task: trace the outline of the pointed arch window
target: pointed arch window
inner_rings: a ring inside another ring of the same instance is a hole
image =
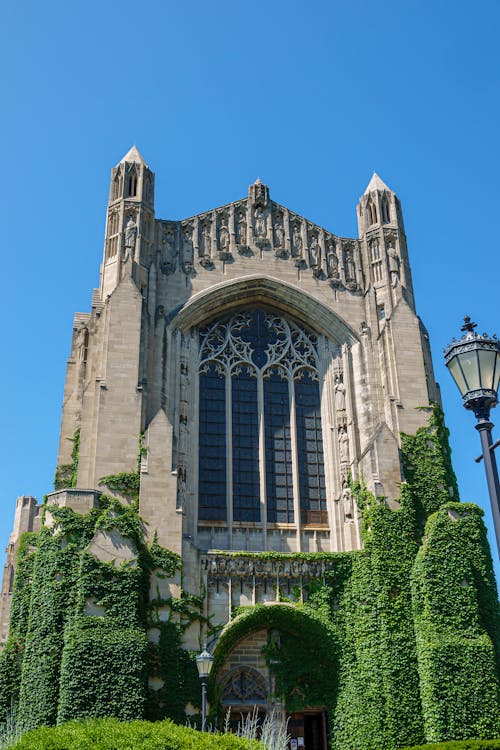
[[[128,176],[127,185],[127,197],[135,197],[137,194],[137,172],[135,166],[133,166]]]
[[[390,207],[388,199],[386,195],[384,195],[382,199],[381,206],[382,219],[382,223],[389,223],[390,221]]]
[[[318,368],[317,337],[293,321],[262,309],[239,311],[200,330],[199,371],[199,519],[203,521],[297,523],[299,511],[302,523],[326,523],[326,496]]]
[[[120,198],[122,194],[123,176],[120,166],[117,170],[112,183],[112,201],[116,200]]]
[[[377,212],[375,203],[370,199],[367,205],[367,209],[368,227],[376,223],[377,223]]]

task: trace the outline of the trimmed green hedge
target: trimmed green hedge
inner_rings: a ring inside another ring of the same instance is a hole
[[[423,745],[413,746],[400,749],[403,750],[500,750],[500,738],[496,739],[474,740],[467,740],[451,741],[440,743],[428,743]]]
[[[246,741],[231,735],[219,735],[203,734],[193,729],[176,725],[169,720],[153,723],[142,721],[123,723],[113,719],[70,722],[55,728],[42,727],[27,733],[13,746],[11,750],[90,750],[165,750],[257,750],[262,747],[259,743]]]
[[[113,719],[103,719],[81,722],[69,722],[56,728],[43,727],[26,733],[10,750],[90,750],[168,750],[264,750],[263,746],[256,742],[251,742],[238,738],[234,735],[204,734],[192,729],[176,725],[169,720],[153,723],[143,721],[123,722]],[[401,750],[500,750],[500,738],[490,740],[469,740],[432,743],[404,748]]]

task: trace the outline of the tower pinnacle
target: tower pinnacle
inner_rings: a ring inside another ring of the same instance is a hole
[[[383,181],[375,171],[367,187],[364,192],[364,196],[374,190],[387,190],[394,193]]]
[[[134,144],[131,149],[127,153],[120,161],[119,164],[126,162],[137,162],[142,164],[147,167],[148,166],[140,153]]]

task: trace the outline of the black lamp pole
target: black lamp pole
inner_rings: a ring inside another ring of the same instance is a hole
[[[489,407],[484,414],[474,413],[478,421],[475,427],[479,431],[488,487],[497,543],[497,550],[500,558],[500,487],[496,459],[493,446],[492,433],[493,424],[489,419]]]
[[[205,645],[203,651],[195,658],[202,687],[202,732],[206,731],[207,698],[207,687],[208,679],[214,658]]]
[[[445,362],[462,394],[464,406],[473,412],[477,420],[476,428],[480,435],[484,463],[494,523],[498,554],[500,558],[500,486],[494,450],[498,445],[493,444],[492,433],[493,424],[490,420],[490,410],[498,404],[498,388],[500,377],[500,343],[496,336],[490,337],[486,334],[480,335],[473,330],[477,327],[467,315],[461,329],[464,333],[460,340],[452,342],[445,350]]]
[[[206,712],[207,704],[207,680],[206,676],[201,678],[202,686],[202,726],[201,731],[204,732],[206,731],[206,716],[207,710]]]

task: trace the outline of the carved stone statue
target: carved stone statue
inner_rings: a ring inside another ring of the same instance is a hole
[[[302,249],[303,245],[300,230],[300,226],[296,223],[293,228],[292,237],[292,255],[295,257],[300,257],[302,253]]]
[[[275,226],[275,242],[277,248],[284,248],[284,241],[285,237],[284,230],[281,218],[277,218],[277,222]]]
[[[317,236],[313,235],[311,239],[309,251],[310,253],[310,264],[312,268],[317,268],[320,266],[321,258],[321,251]]]
[[[177,508],[184,508],[186,499],[186,471],[184,467],[178,467],[177,474]]]
[[[221,225],[219,231],[219,246],[221,251],[228,252],[229,250],[230,241],[229,230],[227,224],[227,220],[224,216],[221,220]]]
[[[352,253],[350,249],[347,249],[345,256],[345,273],[347,281],[355,282],[356,278],[354,262]]]
[[[346,428],[342,428],[339,433],[339,443],[340,461],[343,463],[349,463],[349,440]]]
[[[181,356],[180,364],[181,384],[181,401],[187,399],[183,398],[184,395],[184,390],[187,386],[187,379],[189,370],[188,369],[188,365],[185,359]]]
[[[328,276],[332,278],[339,278],[338,262],[338,258],[336,252],[335,245],[336,244],[332,241],[328,243],[328,255],[327,259],[328,263]]]
[[[210,226],[207,221],[203,226],[202,232],[202,236],[203,256],[207,258],[211,258],[211,243]]]
[[[188,440],[187,431],[187,416],[183,415],[179,419],[179,432],[178,453],[178,457],[179,461],[184,460],[187,453],[187,444]]]
[[[193,243],[192,242],[192,233],[190,227],[186,226],[183,231],[183,240],[184,260],[191,260],[192,258]]]
[[[238,216],[238,220],[237,224],[238,230],[237,237],[238,235],[238,244],[245,245],[247,241],[247,226],[245,213],[244,211],[240,211]]]
[[[400,271],[400,259],[394,247],[390,244],[387,249],[388,262],[391,281],[392,286],[395,287],[398,283]]]
[[[170,274],[175,270],[175,261],[174,240],[171,229],[165,229],[161,241],[161,263],[160,267],[163,273]]]
[[[255,210],[254,216],[255,224],[254,222],[255,230],[255,234],[257,238],[264,238],[266,235],[266,229],[264,212],[260,206],[257,206]]]
[[[352,493],[350,489],[346,483],[343,488],[342,495],[342,504],[343,508],[344,520],[347,523],[354,523],[354,505]]]
[[[137,234],[137,227],[132,216],[130,216],[127,222],[125,229],[125,259],[129,258],[129,254],[133,259],[135,249]]]
[[[335,408],[337,412],[341,412],[345,411],[346,407],[346,402],[345,387],[340,377],[337,376],[334,390],[335,392]]]

